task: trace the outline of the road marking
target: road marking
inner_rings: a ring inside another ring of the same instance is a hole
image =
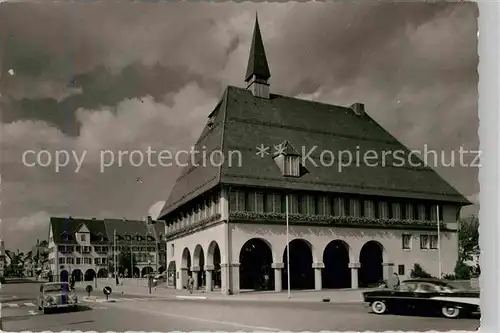
[[[31,315],[37,315],[38,313],[36,311],[32,310],[31,309],[28,313]]]
[[[207,297],[203,296],[176,296],[176,298],[181,299],[207,299]]]
[[[19,307],[19,304],[15,303],[4,303],[9,307]]]
[[[33,307],[36,305],[34,303],[28,302],[29,303],[24,303],[25,306],[29,307]]]
[[[273,328],[258,326],[247,325],[234,322],[223,321],[207,319],[195,317],[186,316],[172,313],[160,312],[148,310],[138,308],[133,311],[139,311],[164,316],[175,317],[189,320],[205,322],[225,325],[244,328],[250,329],[256,331],[271,331],[282,332],[282,329]]]

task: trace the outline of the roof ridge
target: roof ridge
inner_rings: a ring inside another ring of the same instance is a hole
[[[224,151],[224,142],[226,125],[227,115],[227,111],[229,99],[229,91],[231,86],[228,85],[225,90],[223,96],[223,103],[221,106],[221,111],[223,112],[222,117],[221,138],[220,149],[223,153]],[[217,183],[219,183],[222,177],[222,166],[217,167],[219,168],[217,175]]]
[[[288,96],[274,93],[270,93],[270,100],[274,99],[271,97],[277,97],[285,99],[290,99],[297,100],[303,102],[317,104],[325,106],[340,108],[344,109],[348,111],[352,111],[350,107],[351,106],[346,106],[328,103],[329,102],[323,102],[312,100],[305,99],[292,96]],[[228,87],[243,91],[248,91],[248,90],[242,87],[232,85],[228,85]]]

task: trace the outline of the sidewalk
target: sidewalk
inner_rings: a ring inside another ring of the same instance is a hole
[[[179,290],[167,287],[163,285],[151,290],[151,294],[149,294],[149,288],[144,284],[116,286],[115,280],[98,280],[98,288],[92,291],[91,296],[96,296],[99,298],[105,298],[102,289],[106,286],[112,287],[112,293],[109,298],[110,300],[123,294],[142,296],[147,296],[170,299],[197,299],[233,301],[254,301],[265,302],[263,301],[276,302],[290,301],[297,302],[320,302],[343,303],[358,303],[362,302],[362,293],[371,289],[356,289],[327,290],[317,291],[313,290],[301,291],[292,291],[290,300],[286,290],[282,292],[266,291],[243,291],[236,295],[222,295],[220,291],[206,292],[202,290],[194,291],[192,295],[185,290]],[[94,282],[76,283],[76,289],[85,292],[86,285],[92,285],[94,288]]]

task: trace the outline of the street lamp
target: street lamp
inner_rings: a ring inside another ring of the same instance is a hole
[[[148,280],[149,294],[151,294],[152,284],[152,275],[150,271],[148,275]],[[147,262],[148,266],[149,269],[151,262],[151,261],[152,260],[148,260]]]

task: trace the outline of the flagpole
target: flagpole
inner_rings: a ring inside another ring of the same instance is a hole
[[[287,286],[288,296],[289,300],[291,298],[290,285],[290,264],[289,237],[289,216],[288,212],[289,210],[288,193],[286,196],[286,229],[287,257]]]
[[[131,270],[131,278],[132,280],[134,276],[133,263],[133,258],[132,243],[132,239],[131,237],[130,246],[130,254],[131,252],[130,256],[131,264],[130,262],[131,268],[130,266]]]
[[[117,267],[117,253],[116,236],[116,229],[114,229],[114,238],[113,255],[114,267],[114,271],[115,281],[118,274]]]
[[[440,231],[440,218],[439,203],[436,207],[437,211],[437,236],[438,258],[438,267],[439,277],[440,279],[442,275],[441,258],[441,250]]]

